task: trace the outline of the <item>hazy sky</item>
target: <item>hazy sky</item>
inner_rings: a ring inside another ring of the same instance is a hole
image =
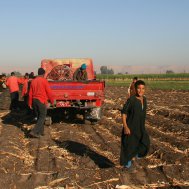
[[[189,62],[189,0],[0,0],[0,73],[5,70],[9,71],[16,70],[23,72],[36,70],[40,65],[40,61],[44,58],[82,58],[89,57],[93,59],[96,65],[170,65],[187,65]]]

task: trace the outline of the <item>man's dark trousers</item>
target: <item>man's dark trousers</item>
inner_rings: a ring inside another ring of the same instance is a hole
[[[27,111],[28,116],[29,115],[33,114],[33,110],[30,109],[28,105],[28,95],[25,95],[24,98],[24,107]]]
[[[35,126],[32,131],[34,134],[39,135],[43,135],[44,133],[44,124],[47,112],[47,110],[46,105],[42,103],[37,99],[33,99],[33,103],[32,101],[33,105],[32,104],[34,111],[35,113],[36,111],[37,117],[37,122]]]
[[[19,95],[18,91],[16,91],[11,93],[10,94],[11,99],[10,110],[12,110],[18,108],[18,103]]]

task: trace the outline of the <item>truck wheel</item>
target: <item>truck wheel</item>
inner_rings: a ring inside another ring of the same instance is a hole
[[[88,125],[90,121],[90,124],[94,125],[98,123],[97,122],[101,119],[102,114],[101,107],[95,107],[97,108],[93,108],[89,110],[84,113],[84,119],[83,119],[85,124],[87,123]]]
[[[96,125],[98,122],[98,120],[91,120],[91,125]]]
[[[46,126],[50,126],[52,123],[52,118],[50,117],[46,117],[45,120],[45,124]]]
[[[82,113],[83,117],[82,123],[88,125],[90,125],[91,124],[90,119],[88,116],[88,112],[86,111],[85,111]]]
[[[97,121],[101,119],[102,113],[101,107],[95,107],[97,108],[92,108],[90,112],[91,120]]]

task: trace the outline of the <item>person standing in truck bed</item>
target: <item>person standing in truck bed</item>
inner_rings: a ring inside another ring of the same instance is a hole
[[[46,107],[48,100],[48,98],[53,106],[54,104],[54,99],[48,82],[44,77],[45,71],[43,68],[39,68],[38,71],[38,76],[34,79],[31,82],[29,93],[29,106],[32,110],[33,107],[35,113],[37,117],[37,122],[35,126],[30,133],[30,136],[37,138],[41,136],[39,135],[44,135],[44,124],[46,116],[47,111],[47,107]]]
[[[86,69],[87,68],[86,64],[82,64],[81,67],[76,70],[73,76],[73,79],[77,81],[84,81],[88,80],[88,75]]]

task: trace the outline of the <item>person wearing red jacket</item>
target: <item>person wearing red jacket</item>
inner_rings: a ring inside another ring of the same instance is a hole
[[[24,100],[24,106],[28,112],[29,114],[31,112],[29,107],[28,104],[28,97],[29,93],[28,89],[29,75],[28,73],[25,73],[23,82],[22,93],[21,92],[22,97]]]
[[[41,136],[39,135],[44,135],[44,124],[46,116],[47,111],[47,107],[46,106],[49,99],[52,105],[53,104],[54,106],[54,99],[49,85],[47,80],[44,77],[45,71],[43,68],[39,68],[38,71],[38,76],[34,79],[31,82],[29,93],[29,106],[32,110],[33,107],[35,113],[37,117],[37,122],[35,126],[31,131],[30,134],[31,136],[37,138]]]
[[[14,72],[11,72],[11,76],[7,79],[6,84],[8,86],[10,93],[11,101],[10,108],[11,112],[12,110],[16,110],[20,108],[18,107],[19,93],[19,86],[20,82],[18,78],[16,77]]]

